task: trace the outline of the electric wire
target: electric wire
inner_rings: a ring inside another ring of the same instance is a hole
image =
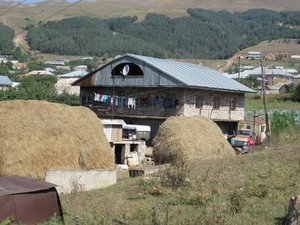
[[[3,11],[0,15],[1,16],[2,16],[6,13],[12,10],[26,1],[27,0],[23,0],[19,2],[15,5]]]
[[[46,21],[60,13],[67,10],[72,7],[80,3],[83,0],[78,0],[78,1],[66,6],[66,7],[63,8],[54,13],[47,17],[35,23],[34,22],[34,26],[42,23]],[[16,37],[20,35],[26,31],[27,30],[23,30],[15,34],[15,38]],[[2,42],[8,41],[11,39],[9,38],[2,40]],[[23,2],[26,0],[21,1]]]

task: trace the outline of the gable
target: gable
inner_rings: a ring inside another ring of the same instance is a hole
[[[253,90],[243,85],[232,79],[222,75],[220,72],[198,65],[187,63],[177,62],[175,61],[136,55],[128,54],[117,58],[95,71],[89,74],[73,84],[82,86],[83,80],[88,79],[89,76],[95,76],[94,82],[91,86],[101,86],[110,87],[114,86],[119,87],[166,87],[189,88],[196,88],[235,92],[243,93],[250,92],[254,92]]]

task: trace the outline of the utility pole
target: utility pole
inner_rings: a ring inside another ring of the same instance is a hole
[[[264,109],[265,114],[266,128],[266,136],[269,137],[270,137],[270,133],[269,118],[267,104],[266,96],[265,91],[265,76],[263,64],[263,56],[261,52],[260,58],[260,62],[262,78],[262,93]]]
[[[240,72],[241,68],[240,65],[241,61],[241,57],[239,54],[238,59],[238,79],[240,79]]]

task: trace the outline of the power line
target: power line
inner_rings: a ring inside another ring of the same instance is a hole
[[[27,0],[21,0],[23,1],[19,2],[15,5],[9,8],[0,14],[0,16],[2,16],[6,13],[10,11],[15,8]]]
[[[40,24],[60,13],[67,10],[68,9],[80,3],[83,0],[80,0],[76,2],[71,4],[72,5],[69,5],[58,11],[43,19],[35,23],[34,25]],[[15,34],[15,37],[20,35],[21,34],[25,32],[25,30],[23,30]],[[8,37],[6,40],[2,40],[2,42],[4,42],[10,40]],[[23,2],[26,0],[21,1]]]

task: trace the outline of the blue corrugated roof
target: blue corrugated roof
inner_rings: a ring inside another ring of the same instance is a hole
[[[131,54],[125,55],[136,59],[144,62],[156,68],[166,74],[179,81],[185,85],[191,87],[199,87],[216,89],[220,89],[229,91],[246,92],[255,92],[255,91],[244,85],[234,80],[223,75],[219,72],[215,70],[202,66],[194,64],[175,61],[144,56]]]
[[[14,83],[10,80],[10,78],[6,76],[1,76],[0,74],[0,85],[6,85],[10,86]]]
[[[66,77],[64,78],[71,77],[82,77],[86,75],[87,74],[89,73],[87,71],[83,71],[81,70],[79,71],[75,71],[67,73],[62,75],[58,75],[58,77]]]

